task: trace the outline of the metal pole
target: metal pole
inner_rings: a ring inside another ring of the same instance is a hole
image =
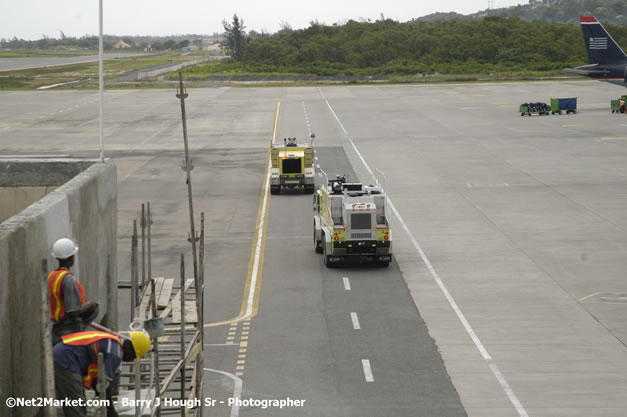
[[[104,364],[104,357],[101,351],[97,356],[98,372],[96,388],[99,394],[100,400],[105,400],[107,396],[106,397],[106,392],[108,388],[108,383],[105,369]],[[100,406],[97,410],[97,417],[104,417],[108,414],[106,406]]]
[[[141,289],[143,294],[146,288],[146,246],[146,223],[145,206],[142,202],[141,209],[141,218],[140,223],[141,229],[142,249],[141,253],[142,267],[142,279],[141,283],[142,283]]]
[[[204,218],[204,212],[201,212],[201,232],[200,239],[199,260],[200,290],[197,289],[197,299],[198,321],[200,333],[200,352],[197,360],[196,385],[196,389],[197,397],[203,398],[203,385],[204,363],[204,236],[205,227]],[[200,408],[201,416],[203,408]]]
[[[52,356],[51,323],[50,316],[49,294],[48,273],[47,260],[43,258],[42,263],[41,302],[40,318],[41,322],[40,324],[41,352],[41,361],[43,385],[43,396],[47,398],[53,398],[55,390],[54,381],[54,370]],[[53,417],[57,414],[55,409],[52,405],[48,405],[43,408],[44,413],[44,417]]]
[[[181,360],[184,361],[185,359],[185,290],[185,273],[184,256],[185,255],[181,254],[181,271],[180,278],[181,292],[180,303],[181,337],[180,344],[181,354]],[[185,364],[183,361],[183,365],[181,368],[181,380],[180,384],[181,398],[182,402],[186,399],[185,392]],[[184,417],[185,415],[185,407],[183,404],[181,407],[181,416]]]
[[[156,397],[160,399],[160,380],[159,357],[159,350],[158,337],[155,337],[153,344],[153,357],[154,361],[153,365],[154,369],[154,374],[156,375],[155,382],[156,393]],[[152,318],[157,318],[157,310],[155,290],[155,280],[152,278],[150,278],[151,290],[151,298],[152,314]],[[161,416],[161,409],[160,405],[157,407],[157,417]],[[160,404],[160,401],[156,403]]]
[[[138,267],[137,263],[138,253],[137,220],[133,220],[133,238],[132,261],[131,270],[132,268],[132,280],[131,287],[132,285],[131,308],[131,323],[137,314],[138,296]],[[141,396],[141,372],[139,359],[136,359],[133,365],[134,366],[135,388],[135,399],[139,400]],[[140,402],[136,400],[135,413],[135,417],[140,417]]]
[[[147,220],[147,272],[148,270],[147,276],[149,280],[152,279],[151,268],[151,229],[152,219],[150,207],[150,202],[147,202],[147,216],[146,214]]]
[[[100,116],[99,127],[100,149],[100,158],[101,162],[104,162],[104,137],[103,133],[104,127],[104,86],[103,53],[103,0],[99,0],[99,92],[100,104],[99,108]]]
[[[148,265],[148,278],[151,283],[151,293],[152,315],[153,319],[157,317],[157,311],[156,298],[155,283],[151,273],[151,229],[152,219],[150,207],[150,202],[147,202],[147,221]],[[158,338],[157,336],[153,342],[154,362],[153,366],[156,377],[155,379],[156,397],[160,400],[160,378],[159,355],[159,347]],[[156,416],[161,417],[161,406],[159,405],[156,410]],[[159,400],[158,404],[160,404]]]
[[[194,222],[193,201],[191,175],[192,163],[189,157],[185,105],[185,99],[188,95],[185,90],[183,85],[182,72],[179,70],[179,88],[176,96],[181,100],[181,108],[183,131],[184,146],[185,152],[184,168],[186,172],[186,181],[188,189],[188,195],[190,219],[190,232],[189,239],[192,245],[193,268],[196,290],[199,288],[198,275],[198,267],[196,243],[197,239]]]
[[[133,220],[133,234],[131,240],[132,245],[131,250],[131,299],[130,322],[132,322],[135,317],[135,310],[137,302],[137,237],[137,227],[136,220]]]

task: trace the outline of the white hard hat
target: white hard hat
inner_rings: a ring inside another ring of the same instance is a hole
[[[52,249],[52,256],[58,259],[66,259],[74,255],[79,249],[71,239],[65,238],[61,238],[54,243]]]

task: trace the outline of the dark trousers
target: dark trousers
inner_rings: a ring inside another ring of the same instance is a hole
[[[85,404],[86,398],[81,375],[70,370],[54,362],[55,384],[57,400],[58,399],[81,400],[83,405],[71,406],[66,404],[63,408],[64,417],[87,417],[87,410]]]

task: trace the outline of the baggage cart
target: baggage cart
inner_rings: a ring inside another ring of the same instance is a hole
[[[611,101],[611,113],[624,113],[625,111],[623,108],[621,112],[620,103],[621,99],[622,100],[627,103],[627,95],[623,95],[620,99],[612,100]]]
[[[573,98],[551,98],[551,114],[556,114],[554,113],[562,114],[562,112],[566,112],[566,114],[570,113],[577,114],[577,97]]]
[[[550,115],[550,107],[545,103],[538,102],[534,103],[530,102],[528,103],[524,103],[519,106],[519,111],[521,114],[521,116],[527,115],[530,116],[533,114],[544,115]]]

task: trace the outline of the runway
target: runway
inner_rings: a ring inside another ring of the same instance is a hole
[[[98,61],[98,55],[82,55],[84,56],[61,57],[11,57],[13,58],[0,57],[0,72],[55,66],[92,62]],[[103,56],[105,60],[112,59],[146,55],[145,53],[105,53]]]
[[[342,416],[599,417],[623,417],[627,408],[627,285],[624,278],[627,262],[627,116],[610,114],[609,101],[623,94],[622,88],[593,81],[422,85],[191,89],[187,103],[190,147],[195,168],[192,173],[196,213],[205,212],[206,226],[206,395],[222,401],[239,392],[241,399],[303,399],[305,405],[281,409],[251,405],[236,409],[240,416]],[[150,201],[153,212],[153,271],[158,275],[178,277],[178,253],[185,252],[189,261],[188,221],[179,102],[170,90],[106,91],[105,156],[114,158],[118,169],[118,272],[121,280],[130,277],[130,234],[142,202]],[[387,176],[389,197],[393,204],[394,261],[388,269],[359,267],[327,269],[313,249],[311,195],[268,196],[263,226],[260,222],[269,147],[276,126],[276,137],[316,135],[316,160],[330,175],[344,173],[371,184],[371,171],[379,167]],[[95,158],[98,154],[98,94],[90,91],[48,91],[40,92],[0,92],[0,155],[58,154]],[[580,111],[575,115],[521,117],[517,111],[519,103],[577,96]],[[250,267],[257,241],[263,243],[252,318],[237,320],[250,292]],[[203,415],[233,416],[233,407],[218,403]],[[121,326],[128,322],[127,294],[120,293]]]

